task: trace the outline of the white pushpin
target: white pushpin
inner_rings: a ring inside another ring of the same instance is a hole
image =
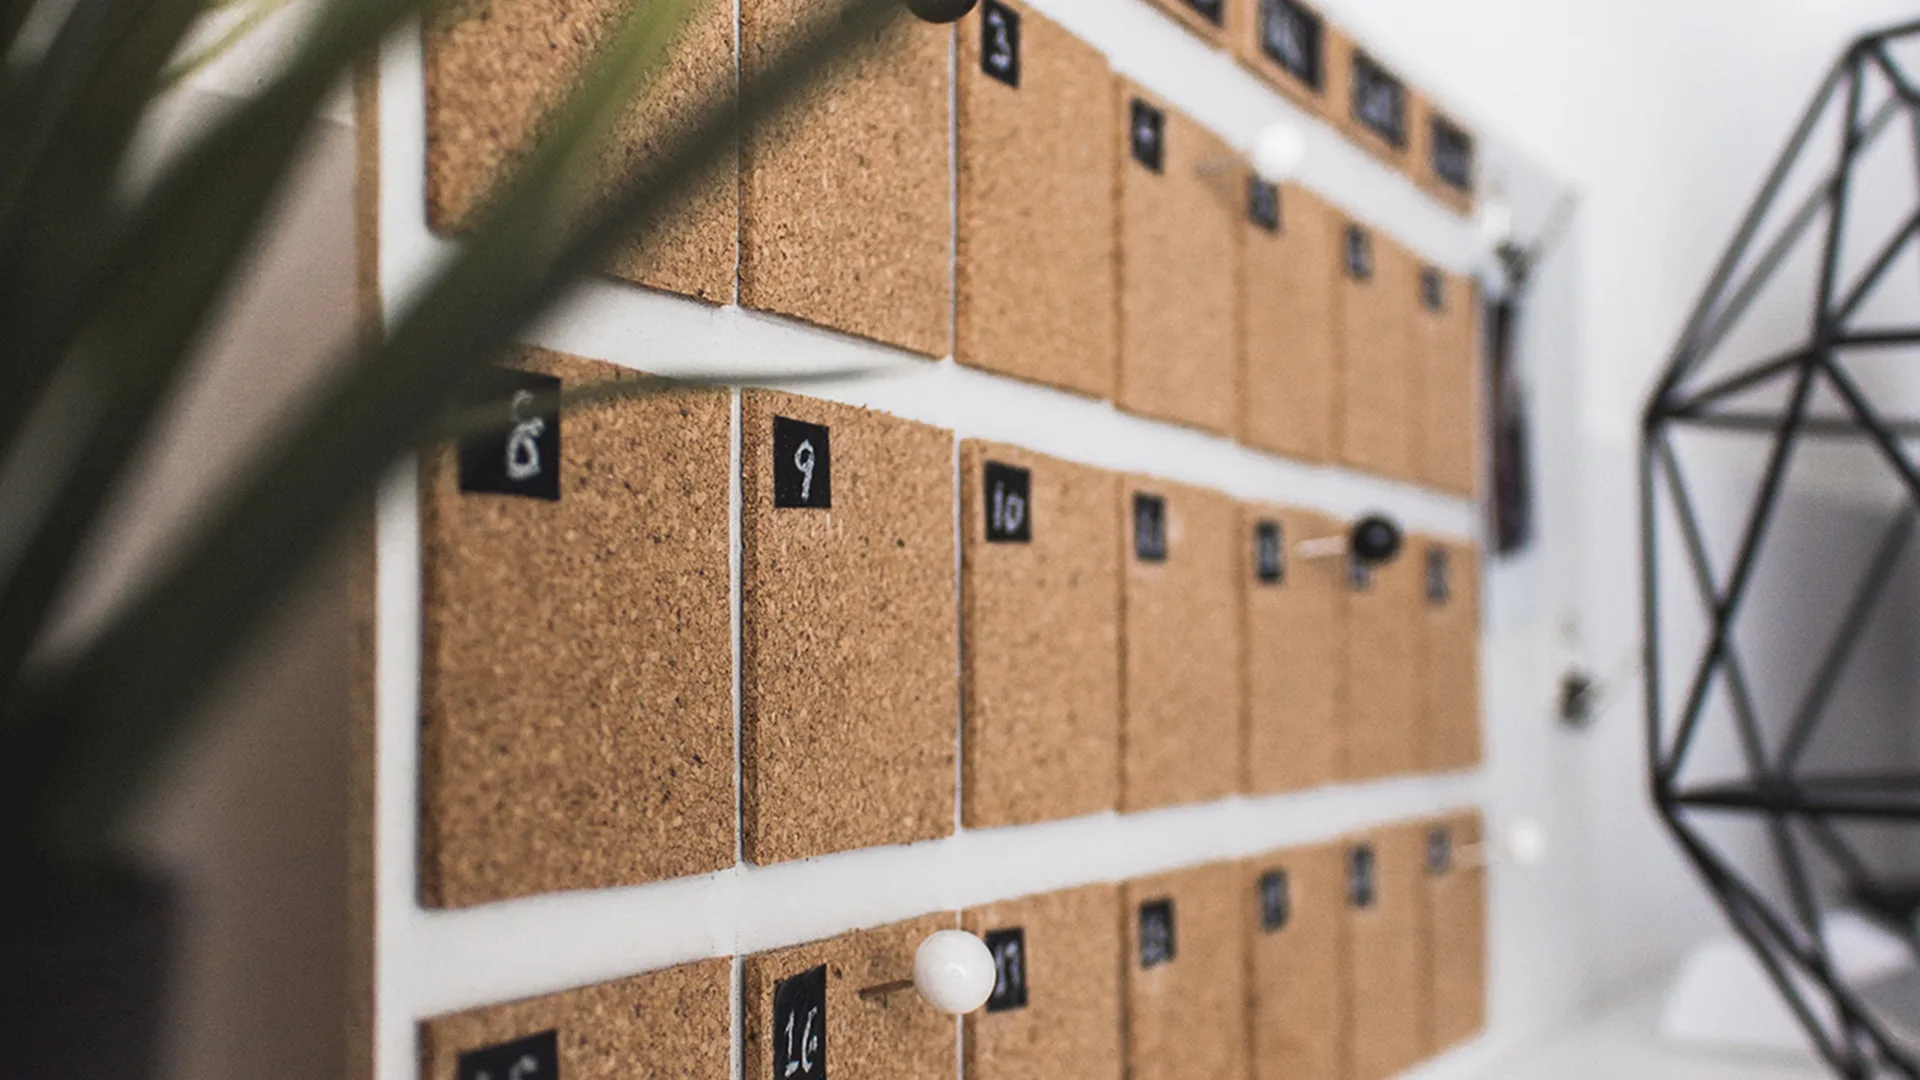
[[[867,988],[860,991],[860,997],[867,1000],[909,988],[916,989],[926,1001],[941,1012],[958,1015],[974,1012],[986,1004],[996,986],[997,970],[992,953],[978,936],[961,930],[941,930],[927,937],[916,950],[913,978]]]
[[[1481,198],[1475,223],[1482,247],[1488,251],[1496,251],[1510,242],[1514,234],[1514,214],[1512,208],[1498,196],[1490,195]]]
[[[1307,153],[1306,139],[1302,129],[1283,121],[1275,121],[1262,128],[1255,137],[1245,157],[1256,177],[1269,184],[1280,184],[1293,177]],[[1243,162],[1240,156],[1226,156],[1205,161],[1197,169],[1203,175],[1215,175],[1238,167]]]
[[[1456,851],[1455,865],[1461,869],[1485,868],[1498,862],[1520,867],[1534,867],[1545,861],[1550,847],[1549,835],[1545,827],[1536,819],[1526,818],[1513,823],[1501,840],[1465,846]]]

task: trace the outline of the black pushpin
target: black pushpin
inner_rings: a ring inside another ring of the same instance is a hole
[[[972,11],[977,4],[977,0],[906,0],[906,6],[915,16],[932,23],[952,23],[962,18]]]
[[[1365,567],[1384,565],[1396,559],[1404,545],[1404,536],[1398,524],[1382,514],[1370,514],[1356,521],[1346,534],[1304,540],[1296,545],[1296,556],[1302,560],[1350,555],[1355,562]]]

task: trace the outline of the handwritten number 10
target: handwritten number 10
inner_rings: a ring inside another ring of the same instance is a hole
[[[794,1042],[794,1014],[789,1013],[785,1027],[787,1044],[786,1053],[787,1062],[782,1076],[793,1076],[797,1073],[811,1074],[813,1070],[811,1052],[818,1047],[818,1040],[812,1035],[812,1028],[818,1008],[809,1008],[806,1022],[800,1034],[799,1052],[796,1057]]]

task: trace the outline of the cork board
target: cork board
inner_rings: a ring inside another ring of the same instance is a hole
[[[1336,295],[1339,288],[1340,219],[1329,205],[1312,190],[1291,182],[1280,190],[1279,228],[1272,232],[1250,222],[1245,228],[1241,350],[1243,368],[1240,427],[1240,440],[1258,448],[1312,462],[1325,462],[1333,459],[1339,372],[1336,348]]]
[[[1393,562],[1363,572],[1348,566],[1346,640],[1341,712],[1342,776],[1349,780],[1373,779],[1416,772],[1424,766],[1421,678],[1424,657],[1422,560],[1410,544]]]
[[[790,395],[755,391],[742,395],[742,585],[741,640],[743,845],[748,860],[764,864],[866,846],[903,843],[947,835],[953,829],[957,694],[952,437],[946,432],[873,412]]]
[[[1230,435],[1238,421],[1237,356],[1239,247],[1247,198],[1247,174],[1231,147],[1196,122],[1128,80],[1117,81],[1120,217],[1120,347],[1118,403],[1127,412]]]
[[[1433,1056],[1477,1037],[1485,1028],[1487,1001],[1487,877],[1484,863],[1463,867],[1460,851],[1484,843],[1484,827],[1479,814],[1467,811],[1430,824],[1430,829],[1443,831],[1445,858],[1433,858],[1435,838],[1430,837],[1427,883],[1429,1015],[1427,1053]]]
[[[523,1058],[533,1062],[531,1077],[576,1080],[725,1080],[730,1074],[731,1016],[731,960],[721,958],[533,999],[433,1018],[419,1025],[422,1080],[468,1080],[482,1074],[504,1080]]]
[[[1185,27],[1209,43],[1217,46],[1223,43],[1231,30],[1230,20],[1234,14],[1233,5],[1226,0],[1150,0],[1153,6],[1172,16]]]
[[[1129,1080],[1243,1080],[1248,1071],[1246,921],[1243,871],[1239,863],[1221,863],[1130,881],[1124,888],[1127,1075]]]
[[[1482,760],[1480,673],[1481,609],[1481,564],[1478,549],[1469,543],[1431,538],[1415,538],[1411,545],[1424,579],[1422,591],[1424,726],[1427,770],[1439,772],[1478,768]]]
[[[1119,641],[1121,520],[1114,474],[1007,446],[967,440],[961,447],[962,571],[963,816],[969,828],[1024,824],[1113,810],[1117,805],[1119,782]]]
[[[1245,651],[1246,791],[1264,794],[1307,789],[1335,781],[1340,770],[1339,689],[1345,640],[1346,575],[1339,559],[1293,559],[1292,548],[1305,541],[1341,534],[1345,526],[1326,515],[1284,507],[1248,505],[1241,508],[1240,539]],[[1280,553],[1276,576],[1272,553]]]
[[[729,402],[723,394],[631,398],[569,411],[541,433],[559,442],[520,449],[559,451],[555,499],[464,489],[460,455],[451,446],[424,460],[421,479],[422,599],[420,885],[423,904],[456,907],[546,892],[627,885],[721,869],[734,861],[728,477]],[[610,365],[528,348],[515,364],[575,387],[630,375]],[[533,481],[556,476],[540,467]]]
[[[1416,180],[1431,194],[1456,212],[1466,216],[1475,209],[1478,166],[1476,137],[1470,129],[1425,97],[1416,97],[1412,160]]]
[[[649,0],[594,0],[562,4],[541,0],[434,0],[424,17],[428,222],[438,233],[458,232],[473,222],[485,201],[528,155],[539,133],[619,20]],[[734,92],[733,7],[727,0],[704,0],[695,6],[658,79],[620,119],[592,191],[596,197],[610,196],[621,176],[655,165],[671,137],[689,130],[707,103]],[[656,237],[629,245],[613,258],[606,271],[618,278],[719,304],[733,301],[737,222],[737,189],[732,148],[689,188],[688,198],[662,223]]]
[[[985,1008],[965,1017],[964,1076],[967,1080],[1120,1080],[1123,1075],[1120,953],[1122,949],[1120,887],[1104,884],[981,906],[962,913],[963,927],[987,940],[999,967],[995,992]]]
[[[745,307],[782,314],[929,356],[948,353],[951,305],[950,28],[905,18],[892,20],[874,42],[841,59],[832,75],[789,108],[750,127],[740,148],[740,302]],[[808,24],[839,9],[807,0],[740,0],[741,74],[749,80],[768,70]]]
[[[956,926],[954,914],[944,913],[849,933],[825,941],[747,956],[743,964],[743,1075],[750,1078],[778,1077],[787,1080],[933,1080],[951,1080],[955,1068],[957,1025],[952,1017],[935,1009],[910,987],[881,996],[862,998],[860,991],[913,977],[915,951],[926,936]]]
[[[1343,1080],[1346,1047],[1341,1037],[1346,1010],[1345,936],[1347,923],[1343,851],[1337,844],[1287,850],[1246,862],[1244,898],[1250,912],[1248,957],[1253,1080]]]
[[[1221,798],[1239,788],[1242,707],[1240,669],[1241,645],[1237,503],[1218,492],[1135,476],[1122,485],[1123,544],[1122,697],[1122,810],[1135,811]]]
[[[1428,486],[1470,498],[1477,490],[1480,473],[1480,450],[1484,427],[1479,407],[1478,323],[1479,301],[1477,286],[1467,277],[1424,266],[1420,268],[1419,302],[1415,307],[1415,349],[1419,410],[1417,462],[1421,480]]]
[[[1378,830],[1351,840],[1346,848],[1348,1023],[1349,1080],[1389,1080],[1424,1059],[1427,998],[1424,926],[1427,887],[1424,880],[1425,826],[1419,823]],[[1372,890],[1357,889],[1355,852],[1370,847],[1373,854]],[[1371,903],[1362,905],[1355,902],[1362,891],[1371,891]]]
[[[1416,93],[1384,58],[1347,37],[1335,41],[1333,61],[1341,71],[1343,97],[1336,100],[1336,121],[1348,138],[1396,169],[1413,176],[1413,133],[1417,112]]]
[[[1293,0],[1229,0],[1229,44],[1237,61],[1304,109],[1336,122],[1347,99],[1347,69],[1335,59],[1349,54],[1351,47],[1340,29],[1327,21],[1317,6]]]
[[[1413,255],[1383,232],[1349,220],[1342,225],[1336,298],[1341,384],[1339,426],[1341,460],[1353,467],[1397,479],[1417,480],[1414,456],[1415,399],[1412,381],[1413,311],[1419,299],[1419,277]]]
[[[1112,104],[1112,77],[1103,54],[1017,0],[1000,0],[978,8],[958,26],[958,222],[956,359],[961,363],[1108,400],[1115,395],[1118,341],[1115,172],[1119,147]]]

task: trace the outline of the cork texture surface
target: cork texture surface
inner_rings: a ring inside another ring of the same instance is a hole
[[[992,932],[1021,931],[1018,961],[1026,990],[1026,1003],[1020,1007],[983,1009],[964,1018],[964,1080],[1120,1080],[1124,1074],[1122,1048],[1121,908],[1119,886],[1101,884],[980,906],[962,913],[963,928],[984,937]]]
[[[1253,1080],[1343,1080],[1345,1061],[1342,1027],[1345,1020],[1345,935],[1347,920],[1341,847],[1335,844],[1285,850],[1247,861],[1245,895],[1249,908],[1249,999]],[[1275,872],[1285,875],[1286,919],[1276,928],[1268,928],[1262,917],[1260,879]]]
[[[1238,506],[1231,498],[1208,489],[1132,476],[1122,484],[1121,507],[1123,526],[1121,808],[1130,811],[1215,800],[1238,790],[1241,770],[1241,630],[1239,590]],[[1143,499],[1164,509],[1165,560],[1151,561],[1140,556],[1141,533],[1154,527],[1142,518]]]
[[[1198,123],[1128,80],[1119,79],[1116,97],[1119,189],[1120,337],[1118,404],[1130,413],[1230,435],[1238,422],[1238,353],[1239,251],[1246,198],[1246,174],[1232,148]],[[1156,111],[1162,119],[1159,143],[1162,167],[1156,171],[1134,156],[1136,102]]]
[[[1340,219],[1324,199],[1303,185],[1288,183],[1281,191],[1281,230],[1273,234],[1248,223],[1245,228],[1241,347],[1242,362],[1240,439],[1250,446],[1315,463],[1331,461],[1336,443],[1334,425],[1340,385],[1336,339],[1336,299],[1339,282]]]
[[[1131,1080],[1243,1080],[1248,1071],[1246,922],[1247,914],[1240,863],[1220,863],[1129,881],[1124,888],[1127,1077]],[[1173,957],[1151,966],[1142,966],[1142,906],[1163,903],[1171,906]]]
[[[931,357],[948,353],[951,317],[950,62],[951,28],[902,17],[848,57],[815,89],[746,131],[740,149],[740,303],[748,308],[782,314]],[[750,79],[767,70],[813,19],[837,9],[805,0],[739,0],[742,78]]]
[[[1112,78],[1104,55],[1024,4],[1009,0],[1002,6],[1017,19],[1017,32],[1010,33],[979,8],[958,25],[958,223],[956,358],[961,363],[1107,400],[1116,394],[1118,337],[1115,185],[1119,143],[1112,103]],[[998,75],[1014,64],[1017,88]]]
[[[628,885],[721,869],[734,861],[728,476],[729,402],[723,394],[631,398],[567,411],[561,419],[560,499],[462,492],[453,447],[424,459],[421,478],[422,618],[420,829],[422,903],[456,907],[546,892]],[[627,376],[612,365],[531,349],[518,353],[515,365],[559,377],[567,388]]]
[[[1371,844],[1375,853],[1375,894],[1372,906],[1360,908],[1348,905],[1347,1030],[1350,1080],[1390,1080],[1424,1059],[1427,998],[1424,928],[1426,895],[1424,872],[1426,826],[1419,822],[1375,830],[1353,841]]]
[[[1373,779],[1419,772],[1425,764],[1422,711],[1424,568],[1421,555],[1410,542],[1397,559],[1370,572],[1366,587],[1349,586],[1347,592],[1346,645],[1340,718],[1343,778],[1350,780]]]
[[[862,998],[859,991],[913,977],[915,950],[933,932],[956,927],[956,916],[946,912],[850,933],[820,942],[750,955],[743,961],[743,1075],[750,1078],[780,1077],[785,1071],[777,1060],[796,1064],[801,1047],[788,1045],[801,1039],[805,1020],[797,1015],[794,1034],[784,1030],[784,1021],[776,1018],[776,993],[779,982],[825,966],[824,1068],[818,1074],[837,1080],[951,1080],[956,1066],[958,1026],[954,1018],[935,1009],[911,987],[881,996]]]
[[[1486,1026],[1487,993],[1487,873],[1484,865],[1463,866],[1457,852],[1484,843],[1484,826],[1478,812],[1461,812],[1433,822],[1430,827],[1448,829],[1455,858],[1451,870],[1427,877],[1429,1014],[1427,1052],[1431,1057],[1479,1036]]]
[[[1246,791],[1257,795],[1308,789],[1333,782],[1340,775],[1339,693],[1345,638],[1346,579],[1341,559],[1296,559],[1289,556],[1299,543],[1342,534],[1347,526],[1324,514],[1279,506],[1243,505],[1240,538],[1244,606],[1246,745]],[[1258,564],[1259,529],[1263,524],[1277,525],[1284,558],[1279,582],[1262,581]]]
[[[1149,0],[1152,5],[1171,16],[1183,26],[1209,43],[1218,46],[1224,43],[1230,30],[1229,19],[1232,14],[1232,5],[1225,0]]]
[[[1483,758],[1480,680],[1481,606],[1481,561],[1478,549],[1470,543],[1428,537],[1416,539],[1412,549],[1424,560],[1444,557],[1447,579],[1444,599],[1423,588],[1424,690],[1424,727],[1427,769],[1438,772],[1466,770],[1479,766]],[[1432,573],[1432,568],[1422,565],[1423,573]]]
[[[427,213],[432,229],[455,233],[470,224],[487,199],[528,155],[553,113],[620,19],[653,0],[585,0],[573,4],[546,0],[437,0],[427,6],[423,24],[427,133]],[[621,116],[590,194],[605,198],[621,177],[654,165],[675,136],[690,129],[707,103],[734,92],[733,13],[729,0],[702,0],[694,8],[657,81]],[[735,167],[731,149],[689,189],[688,197],[651,236],[627,245],[607,266],[608,273],[634,283],[681,293],[715,304],[733,301],[737,219]]]
[[[1320,46],[1318,52],[1318,86],[1302,78],[1276,60],[1263,44],[1281,31],[1269,27],[1268,9],[1275,7],[1273,0],[1228,0],[1229,14],[1228,44],[1234,57],[1263,81],[1309,112],[1336,123],[1347,99],[1346,70],[1334,61],[1335,55],[1345,55],[1345,39],[1339,29],[1327,21],[1317,5],[1295,3],[1320,20]]]
[[[930,839],[951,833],[954,817],[957,689],[953,439],[947,432],[874,412],[792,395],[755,391],[741,397],[742,573],[741,641],[743,842],[748,860],[765,864],[841,850]],[[827,452],[813,459],[813,478],[830,496],[830,508],[776,507],[776,471],[792,466],[776,452],[775,417],[827,428]]]
[[[1341,265],[1337,292],[1339,360],[1342,384],[1339,427],[1341,460],[1354,468],[1398,479],[1417,480],[1414,457],[1413,312],[1420,296],[1416,262],[1410,252],[1384,232],[1350,220],[1340,228],[1362,227],[1370,238],[1373,260],[1372,277],[1358,280]]]
[[[731,1013],[731,960],[721,958],[536,998],[428,1019],[420,1024],[421,1080],[464,1080],[472,1074],[460,1071],[461,1054],[477,1054],[552,1032],[558,1053],[558,1074],[568,1080],[726,1080],[730,1075]]]
[[[968,440],[961,447],[962,586],[963,816],[968,827],[996,827],[1080,816],[1115,809],[1119,786],[1119,641],[1121,521],[1115,474],[1003,445]],[[1023,530],[1026,541],[996,540]]]
[[[1416,307],[1415,353],[1418,370],[1418,476],[1427,486],[1469,498],[1477,492],[1484,427],[1481,410],[1478,326],[1479,302],[1477,286],[1465,276],[1440,273],[1442,309],[1431,311],[1424,302]]]

